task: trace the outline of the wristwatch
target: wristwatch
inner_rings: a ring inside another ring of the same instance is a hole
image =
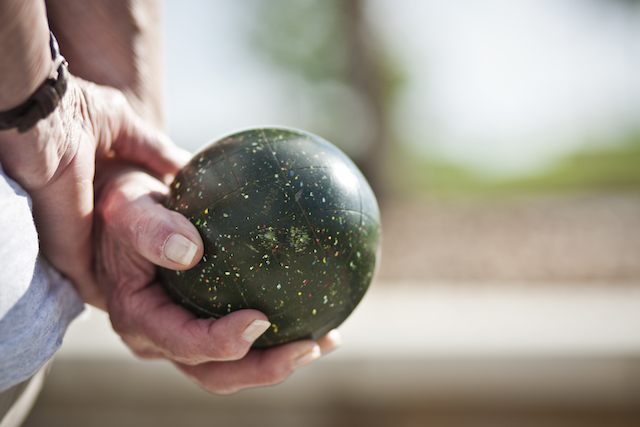
[[[18,132],[23,133],[29,130],[40,120],[46,117],[54,111],[66,91],[68,78],[67,62],[60,53],[58,43],[52,32],[50,32],[50,45],[52,57],[54,64],[53,69],[56,70],[55,76],[47,78],[44,82],[33,94],[30,98],[20,105],[10,110],[4,112],[0,112],[0,130],[5,130],[17,128]]]

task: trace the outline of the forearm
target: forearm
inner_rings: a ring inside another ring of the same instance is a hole
[[[44,0],[0,0],[0,112],[9,110],[19,105],[29,98],[34,91],[44,82],[52,70],[52,60],[49,45],[49,29],[46,16]]]
[[[162,127],[162,68],[161,3],[155,0],[54,0],[45,7],[44,0],[0,0],[0,111],[8,110],[24,102],[44,81],[52,70],[52,62],[49,44],[49,25],[60,43],[62,54],[68,59],[71,73],[90,81],[120,89],[138,114],[160,128]],[[0,160],[8,173],[26,187],[33,188],[48,180],[60,165],[60,154],[73,152],[63,146],[67,141],[57,139],[51,132],[59,128],[48,124],[60,114],[60,106],[57,111],[29,132],[20,134],[13,130],[0,132]],[[74,120],[73,116],[63,120]]]
[[[113,87],[122,90],[138,114],[161,127],[163,116],[163,93],[161,19],[161,2],[154,0],[96,0],[89,2],[85,0],[56,0],[47,2],[47,10],[51,28],[60,43],[62,53],[69,62],[69,69],[72,74],[96,83]]]
[[[0,111],[7,111],[27,101],[49,76],[53,68],[53,63],[50,46],[50,37],[44,0],[0,0]],[[0,161],[6,173],[22,185],[26,189],[37,187],[48,180],[55,172],[59,163],[56,157],[59,147],[53,144],[47,144],[50,133],[39,136],[39,131],[33,128],[24,133],[18,133],[15,129],[0,131]],[[53,126],[47,126],[46,131],[54,130]]]

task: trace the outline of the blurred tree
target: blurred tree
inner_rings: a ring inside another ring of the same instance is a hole
[[[291,85],[294,97],[303,97],[302,103],[310,109],[309,130],[316,132],[330,140],[341,148],[353,159],[366,177],[379,197],[386,192],[387,182],[385,178],[386,155],[391,138],[389,126],[388,114],[393,95],[400,81],[399,76],[377,42],[373,29],[365,14],[364,0],[260,0],[256,9],[257,17],[253,37],[256,46],[278,67],[290,74],[293,82],[297,79],[304,84]]]

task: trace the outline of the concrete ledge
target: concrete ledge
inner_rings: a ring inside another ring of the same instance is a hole
[[[175,425],[177,418],[195,425],[208,425],[204,421],[211,415],[236,425],[301,425],[377,425],[383,419],[415,414],[417,425],[447,407],[456,416],[467,411],[513,411],[539,414],[564,411],[575,415],[577,425],[640,425],[640,287],[633,284],[509,286],[467,285],[405,285],[377,284],[342,328],[344,348],[297,372],[284,384],[223,397],[204,392],[176,371],[170,363],[161,361],[140,361],[134,358],[111,330],[105,314],[95,311],[74,323],[55,362],[45,389],[28,426],[47,420],[48,425],[73,425],[68,417],[77,416],[81,426],[105,413],[120,414],[137,426]],[[605,418],[614,413],[621,424],[608,418],[600,424],[584,424],[586,412]],[[380,414],[366,424],[341,424],[340,419],[364,419],[370,414]],[[523,425],[515,418],[504,425]],[[68,423],[55,424],[60,419]]]
[[[397,360],[426,358],[547,357],[640,357],[640,283],[618,284],[485,284],[461,284],[375,283],[353,315],[340,327],[345,344],[332,357],[340,359],[379,360]],[[106,313],[93,309],[72,324],[57,358],[103,358],[131,359],[130,353],[111,329]]]

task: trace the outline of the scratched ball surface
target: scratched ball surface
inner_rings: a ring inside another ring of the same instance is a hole
[[[380,234],[380,214],[374,194],[362,174],[347,156],[334,146],[320,137],[292,129],[263,128],[240,132],[214,142],[196,154],[174,180],[166,206],[184,215],[196,226],[204,241],[205,253],[198,266],[186,271],[159,270],[166,291],[178,302],[200,316],[218,318],[236,310],[250,308],[262,311],[273,325],[255,342],[254,347],[268,347],[304,338],[318,339],[343,322],[363,297],[372,280],[379,254]]]

